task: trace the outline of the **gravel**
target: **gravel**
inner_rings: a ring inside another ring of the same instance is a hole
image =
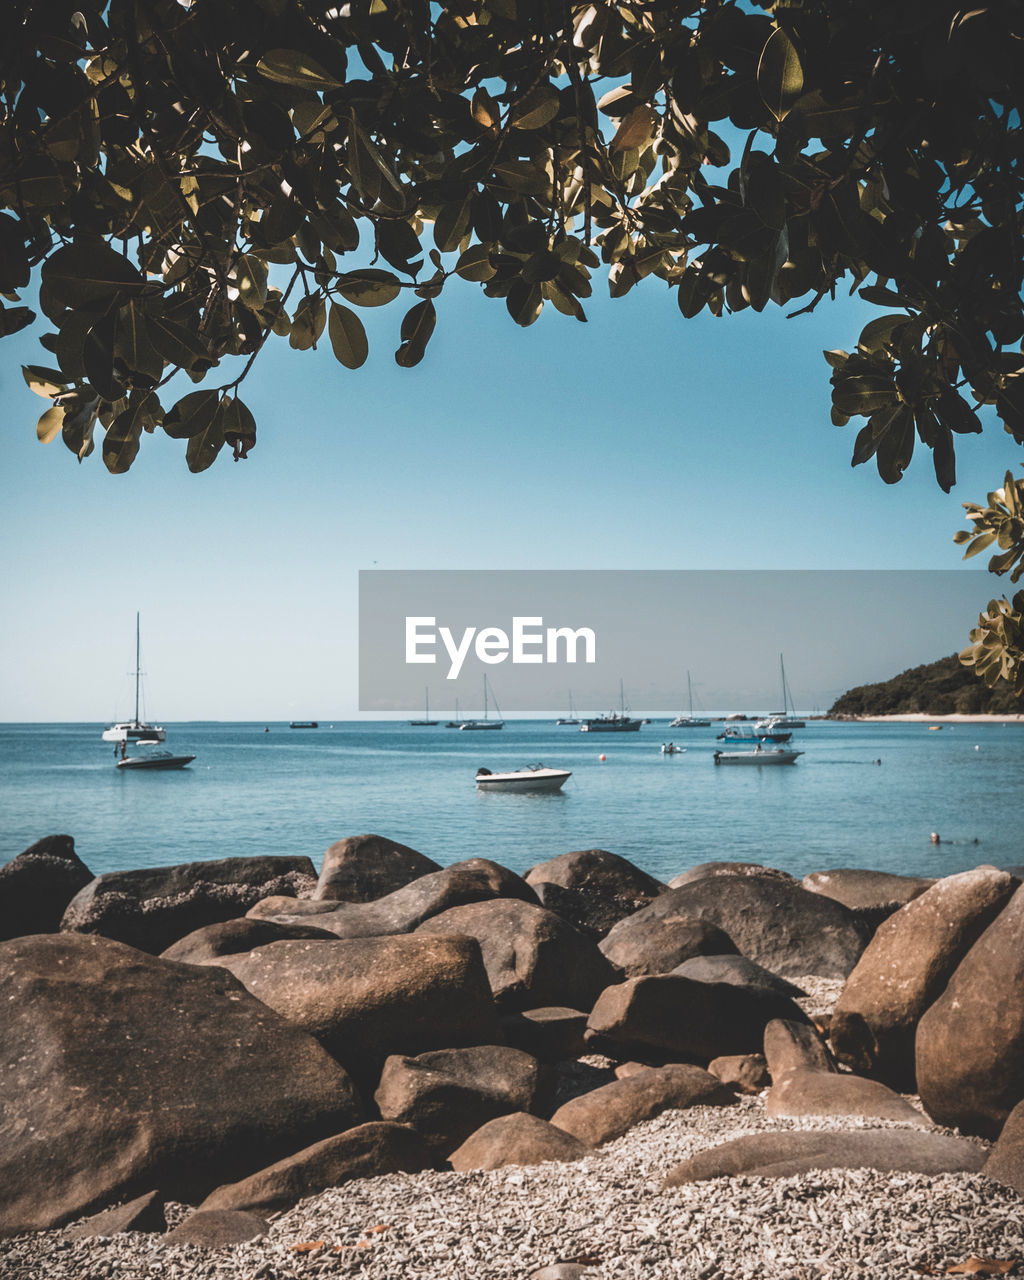
[[[527,1280],[537,1269],[559,1262],[583,1263],[594,1280],[685,1278],[689,1280],[856,1280],[944,1273],[947,1267],[973,1257],[1024,1260],[1024,1206],[1018,1196],[978,1174],[928,1176],[837,1170],[780,1179],[741,1177],[661,1190],[663,1174],[693,1152],[757,1130],[862,1127],[852,1120],[770,1120],[760,1098],[745,1098],[735,1107],[666,1112],[579,1163],[481,1172],[399,1174],[347,1184],[312,1197],[274,1219],[268,1236],[250,1244],[212,1251],[161,1245],[159,1237],[135,1233],[71,1242],[59,1231],[0,1242],[0,1275],[5,1280],[290,1280],[331,1276],[379,1280],[471,1280]],[[177,1221],[185,1210],[171,1205],[169,1217]],[[899,1127],[866,1121],[864,1127]]]

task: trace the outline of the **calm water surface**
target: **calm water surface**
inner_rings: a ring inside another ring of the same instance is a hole
[[[718,727],[684,730],[655,722],[634,735],[588,735],[544,721],[512,721],[500,732],[482,734],[390,723],[339,723],[300,731],[276,724],[188,723],[168,727],[167,749],[197,754],[194,764],[182,771],[125,774],[114,767],[113,746],[100,740],[102,725],[0,725],[0,863],[48,833],[67,832],[94,873],[240,855],[309,855],[317,866],[327,845],[344,836],[374,831],[406,843],[443,864],[473,856],[489,857],[518,872],[568,850],[601,847],[623,855],[663,880],[711,858],[766,862],[800,876],[816,868],[863,867],[939,876],[982,863],[1024,865],[1024,725],[956,725],[931,733],[925,725],[812,723],[791,742],[805,753],[792,768],[715,768],[711,759]],[[551,796],[480,794],[472,781],[479,765],[498,771],[538,761],[574,770],[563,794]],[[669,738],[688,749],[681,756],[662,756],[659,745]],[[943,838],[937,847],[928,838],[933,829]]]

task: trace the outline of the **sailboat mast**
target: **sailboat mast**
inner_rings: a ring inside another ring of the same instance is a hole
[[[690,670],[687,671],[688,688],[689,718],[693,719],[693,706],[692,683]]]
[[[483,701],[484,707],[483,718],[486,722],[488,715],[488,703],[487,680],[486,674],[484,674],[484,696]]]
[[[136,629],[136,659],[135,682],[135,725],[140,724],[139,713],[140,675],[141,674],[140,651],[140,616],[137,610]]]

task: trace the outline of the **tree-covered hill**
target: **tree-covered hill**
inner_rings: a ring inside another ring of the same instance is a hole
[[[927,715],[966,714],[1014,714],[1024,712],[1024,700],[1015,696],[1004,681],[991,690],[969,669],[962,666],[956,654],[907,670],[887,681],[857,687],[844,693],[829,710],[828,717],[833,718],[921,713]]]

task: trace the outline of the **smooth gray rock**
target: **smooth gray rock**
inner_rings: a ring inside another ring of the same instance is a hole
[[[57,931],[67,905],[94,877],[75,852],[73,837],[66,835],[51,835],[38,841],[0,868],[0,939]]]
[[[429,919],[417,928],[416,935],[463,935],[477,938],[496,1004],[503,1010],[560,1005],[589,1010],[605,987],[619,980],[619,974],[592,941],[566,922],[540,906],[516,899],[503,898],[457,906]]]
[[[1020,888],[969,950],[942,992],[919,1020],[916,1038],[916,1073],[920,1097],[930,1117],[942,1124],[991,1139],[997,1138],[1011,1111],[1024,1097],[1024,887]]]
[[[776,1017],[797,1022],[806,1021],[801,1009],[786,997],[723,983],[709,985],[674,975],[659,975],[632,979],[606,989],[591,1012],[586,1038],[592,1049],[618,1057],[627,1055],[706,1063],[721,1056],[761,1051],[766,1024]]]
[[[225,1209],[270,1212],[295,1205],[299,1200],[353,1180],[380,1176],[391,1173],[414,1173],[438,1167],[437,1158],[420,1135],[407,1126],[387,1121],[370,1121],[303,1149],[237,1182],[218,1187],[200,1204],[200,1211]]]
[[[702,982],[724,982],[771,991],[794,998],[804,997],[807,993],[795,984],[773,973],[745,957],[737,954],[696,955],[673,968],[671,972]]]
[[[740,953],[782,977],[813,976],[844,979],[855,965],[868,940],[869,932],[846,907],[828,898],[808,892],[788,876],[724,874],[701,878],[665,893],[640,914],[652,920],[670,916],[698,917],[722,928]]]
[[[219,1183],[238,1179],[300,1147],[360,1122],[363,1113],[349,1077],[313,1038],[252,997],[223,969],[166,962],[106,938],[56,933],[0,943],[0,1068],[4,1105],[0,1119],[0,1236],[46,1229],[156,1188],[168,1197],[192,1204]]]
[[[929,1122],[902,1097],[879,1082],[853,1075],[822,1071],[809,1068],[795,1068],[776,1079],[765,1103],[766,1114],[773,1117],[838,1116],[853,1116],[898,1121],[924,1126]]]
[[[389,894],[422,876],[441,869],[437,863],[415,850],[380,835],[368,834],[341,839],[332,844],[325,853],[313,899],[362,903],[373,901]]]
[[[885,919],[930,888],[935,882],[934,878],[914,877],[879,871],[846,868],[812,873],[803,877],[802,886],[809,891],[830,897],[852,910],[872,929],[877,928]]]
[[[478,944],[473,938],[419,935],[318,941],[280,941],[240,955],[219,957],[214,963],[232,972],[251,994],[312,1035],[352,1073],[362,1088],[371,1087],[389,1054],[415,1055],[429,1050],[495,1042],[498,1034],[495,1011]]]
[[[873,1076],[902,1091],[915,1092],[915,1038],[918,1022],[932,1003],[941,995],[955,969],[1013,895],[1017,884],[1011,876],[993,869],[977,869],[941,879],[885,921],[876,932],[847,981],[831,1020],[830,1037],[836,1056],[860,1074]]]
[[[837,1069],[826,1044],[813,1025],[808,1022],[796,1022],[779,1019],[767,1023],[764,1032],[764,1054],[768,1071],[774,1081],[792,1070],[800,1068],[832,1073]]]
[[[736,1104],[736,1094],[710,1073],[692,1065],[674,1064],[639,1072],[616,1080],[566,1102],[551,1116],[551,1123],[594,1148],[622,1136],[636,1124],[654,1117],[669,1109],[685,1109],[695,1106],[726,1106]]]
[[[985,1162],[985,1149],[968,1140],[930,1131],[890,1128],[860,1131],[776,1132],[749,1135],[700,1152],[671,1169],[664,1182],[666,1188],[721,1177],[741,1176],[788,1177],[818,1169],[861,1168],[932,1175],[954,1172],[978,1172]]]
[[[736,949],[728,935],[712,923],[698,917],[672,913],[663,914],[655,904],[624,919],[614,926],[600,944],[601,952],[627,977],[633,977],[672,972],[682,963],[697,957],[725,954]]]
[[[268,1223],[256,1214],[239,1210],[216,1210],[197,1210],[164,1238],[162,1244],[166,1246],[188,1245],[208,1249],[221,1249],[249,1242],[265,1235],[269,1229]]]
[[[480,1128],[449,1156],[449,1162],[454,1170],[461,1172],[473,1169],[494,1169],[510,1165],[530,1166],[550,1161],[562,1163],[572,1162],[593,1154],[592,1148],[541,1118],[525,1113],[515,1113],[492,1120]]]
[[[308,857],[242,857],[104,874],[92,880],[69,902],[61,922],[62,931],[102,935],[157,955],[177,940],[203,926],[239,917],[259,900],[272,894],[294,894],[312,890],[316,874]]]
[[[245,917],[203,927],[178,940],[161,953],[161,958],[191,964],[202,964],[222,956],[242,953],[275,941],[290,940],[335,940],[335,935],[328,931],[297,921],[284,925],[269,920]]]
[[[708,1066],[708,1071],[737,1093],[748,1095],[760,1094],[771,1083],[764,1054],[747,1054],[722,1056],[711,1061]]]

